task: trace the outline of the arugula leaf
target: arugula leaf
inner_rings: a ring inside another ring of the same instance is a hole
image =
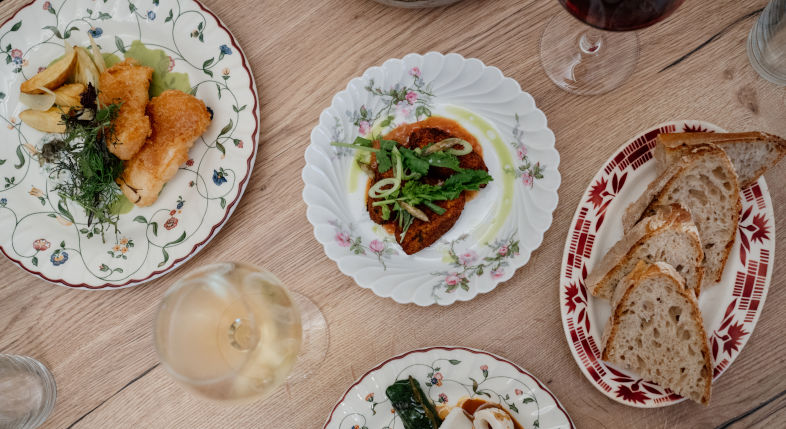
[[[491,176],[484,170],[462,170],[462,171],[452,175],[443,183],[443,187],[448,188],[461,188],[461,190],[478,190],[482,184],[485,184],[493,180]]]
[[[376,157],[378,166],[378,170],[380,173],[384,173],[391,169],[392,165],[391,152],[393,148],[397,145],[397,142],[389,140],[380,140],[380,151],[376,153]]]
[[[425,158],[429,165],[436,167],[440,167],[449,168],[460,172],[459,161],[458,156],[444,152],[435,152],[428,155],[427,154]]]
[[[359,136],[354,140],[353,144],[355,145],[367,147],[372,147],[372,141],[368,139],[363,138]]]
[[[412,172],[424,176],[427,174],[429,167],[429,162],[425,160],[420,158],[415,151],[403,147],[399,149],[403,157],[404,166]]]

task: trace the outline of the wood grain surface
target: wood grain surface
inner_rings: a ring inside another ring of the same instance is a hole
[[[0,257],[0,352],[33,355],[52,369],[58,385],[57,404],[45,428],[319,428],[345,389],[369,368],[395,354],[424,346],[450,344],[481,348],[513,360],[540,378],[559,397],[579,428],[782,427],[786,418],[786,265],[781,242],[777,245],[771,288],[758,326],[738,359],[715,384],[709,408],[686,402],[665,408],[642,410],[615,403],[597,391],[582,375],[567,346],[559,314],[558,293],[560,262],[570,220],[587,184],[608,156],[638,131],[669,119],[704,119],[730,130],[761,130],[786,136],[786,90],[761,79],[749,65],[745,49],[747,35],[764,0],[687,1],[668,20],[640,32],[640,60],[632,78],[623,86],[604,96],[582,97],[563,92],[550,82],[539,64],[539,38],[550,17],[566,13],[556,0],[466,0],[452,7],[429,10],[396,10],[368,0],[203,0],[239,39],[251,64],[261,97],[262,125],[259,152],[249,186],[234,215],[210,245],[182,267],[148,284],[118,291],[78,291],[56,286],[30,275],[6,259]],[[520,82],[547,116],[561,155],[560,203],[541,247],[513,278],[490,293],[446,308],[400,305],[357,286],[328,259],[313,236],[301,195],[303,154],[320,113],[351,78],[389,58],[435,50],[478,58]],[[320,305],[330,325],[331,342],[327,358],[317,372],[306,380],[280,388],[272,397],[242,406],[203,401],[182,390],[159,364],[152,343],[152,318],[163,293],[173,281],[198,265],[221,260],[249,261],[274,271],[291,289],[306,294]],[[776,213],[776,231],[786,231],[786,161],[766,174]],[[27,0],[4,0],[0,5],[0,21],[4,21]]]

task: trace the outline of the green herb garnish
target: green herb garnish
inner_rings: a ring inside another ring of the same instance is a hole
[[[96,104],[96,92],[93,85],[89,85],[82,97],[82,108],[78,110],[72,109],[67,113],[63,114],[62,119],[66,126],[66,134],[43,145],[41,153],[41,160],[51,164],[50,176],[56,183],[54,189],[63,198],[71,200],[83,207],[87,216],[87,226],[96,225],[104,241],[104,233],[111,227],[117,235],[117,222],[119,215],[111,213],[111,207],[121,195],[121,191],[115,181],[124,168],[121,160],[108,151],[106,141],[113,133],[112,122],[118,115],[119,104],[112,104],[99,109]]]

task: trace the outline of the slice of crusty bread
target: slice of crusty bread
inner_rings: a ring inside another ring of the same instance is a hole
[[[629,206],[623,216],[623,226],[626,233],[643,217],[653,214],[656,207],[677,203],[689,210],[698,229],[704,252],[704,273],[703,286],[721,280],[724,267],[735,238],[741,206],[740,192],[735,171],[725,152],[716,145],[705,144],[690,148],[681,158],[649,185],[640,198]]]
[[[767,170],[779,162],[786,154],[786,140],[771,134],[760,132],[730,133],[717,133],[704,132],[700,133],[677,133],[659,134],[655,150],[655,157],[658,162],[658,172],[664,171],[673,163],[694,146],[709,143],[717,145],[726,152],[732,163],[737,174],[740,187],[744,188],[754,183]]]
[[[651,265],[641,261],[629,275],[625,277],[613,294],[613,312],[604,330],[602,359],[611,363],[636,372],[642,377],[692,400],[706,405],[710,400],[713,364],[696,297],[684,287],[683,279],[670,265],[660,262]]]
[[[586,285],[592,295],[609,299],[621,279],[633,270],[637,263],[642,260],[651,263],[662,261],[671,264],[686,281],[686,287],[691,290],[698,296],[703,273],[702,261],[704,256],[697,228],[693,222],[690,213],[677,203],[659,208],[655,214],[640,221],[619,241],[612,247],[595,267],[586,279]]]

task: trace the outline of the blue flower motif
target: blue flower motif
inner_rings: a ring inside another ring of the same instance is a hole
[[[12,60],[14,64],[21,65],[23,61],[24,60],[20,57],[14,57]]]
[[[224,44],[220,46],[220,52],[225,55],[231,55],[232,53],[232,52],[231,48]]]
[[[100,37],[103,33],[103,32],[102,28],[98,27],[96,27],[89,30],[88,29],[88,34],[94,38],[96,38]]]
[[[53,253],[50,258],[51,263],[55,266],[58,266],[64,264],[68,259],[68,254],[66,251],[62,251],[58,250]]]
[[[227,182],[223,168],[219,171],[215,170],[213,174],[212,179],[215,184],[219,186]]]
[[[0,206],[5,206],[7,203],[7,199],[5,198],[0,198]]]
[[[176,209],[182,209],[182,208],[184,204],[181,200],[180,202],[177,203]]]
[[[156,15],[154,11],[150,10],[148,11],[147,12],[147,16],[149,20],[154,20],[156,17]]]

